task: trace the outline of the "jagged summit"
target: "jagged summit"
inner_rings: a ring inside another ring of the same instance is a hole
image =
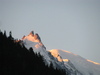
[[[39,35],[37,34],[39,33],[34,33],[34,31],[31,31],[27,36],[23,36],[22,40],[25,44],[26,46],[27,44],[27,48],[34,47],[32,48],[37,49],[41,47],[46,48],[41,41],[41,39]]]
[[[33,42],[41,42],[41,39],[39,35],[37,34],[39,33],[35,33],[34,35],[34,31],[32,31],[28,34],[30,35],[24,36],[23,36],[22,40],[25,40],[26,39]]]

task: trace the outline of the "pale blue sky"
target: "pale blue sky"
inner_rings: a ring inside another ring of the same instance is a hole
[[[23,37],[23,35],[27,35],[33,30],[39,34],[42,40],[42,41],[47,48],[47,50],[52,49],[63,49],[72,52],[81,56],[87,59],[89,59],[93,61],[98,62],[100,63],[100,0],[0,0],[0,28],[2,31],[6,30],[7,32],[12,31],[12,33],[15,38],[19,38],[19,39]]]

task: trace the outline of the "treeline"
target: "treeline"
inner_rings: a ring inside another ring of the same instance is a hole
[[[5,30],[3,34],[0,30],[0,75],[65,75],[65,72],[62,70],[54,69],[52,65],[52,63],[49,67],[45,65],[44,60],[43,62],[43,57],[39,54],[35,54],[32,49],[31,47],[28,51],[24,46],[23,44],[23,46],[19,44],[21,43],[17,42],[14,42],[14,37],[13,39],[12,35],[10,31],[8,38],[6,35],[6,31]]]

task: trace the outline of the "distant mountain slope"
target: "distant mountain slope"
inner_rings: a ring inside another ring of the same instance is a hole
[[[53,49],[49,51],[52,52],[50,53],[54,55],[55,53],[57,57],[57,54],[61,56],[67,68],[68,65],[72,67],[73,68],[75,68],[84,75],[100,75],[100,63],[98,63],[85,59],[78,55],[77,55],[65,50]],[[71,62],[71,64],[68,63]],[[59,58],[58,57],[58,59],[59,59]]]

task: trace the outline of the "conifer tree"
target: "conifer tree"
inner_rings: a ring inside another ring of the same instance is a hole
[[[9,34],[9,38],[12,40],[14,40],[12,36],[12,32],[10,30]]]

